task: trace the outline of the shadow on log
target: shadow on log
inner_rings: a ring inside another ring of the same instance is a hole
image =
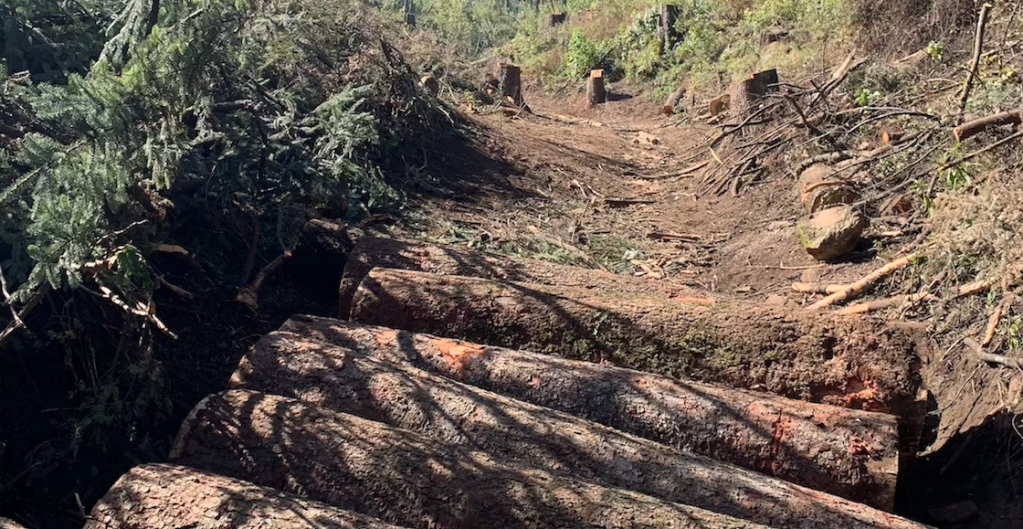
[[[315,317],[297,317],[288,321],[281,330],[359,351],[382,360],[410,365],[515,399],[547,407],[673,447],[725,461],[887,510],[891,508],[898,465],[898,437],[893,416],[801,402],[770,395],[676,380],[635,371],[486,346]]]
[[[897,410],[903,399],[913,401],[918,384],[913,368],[915,344],[907,332],[870,319],[840,318],[822,314],[810,314],[742,302],[708,304],[704,302],[648,297],[607,296],[591,289],[498,281],[375,268],[362,282],[353,300],[352,321],[438,335],[492,345],[542,352],[573,359],[602,362],[653,373],[724,384],[731,387],[767,390],[787,397],[875,411]]]
[[[272,489],[189,468],[172,465],[144,465],[133,469],[123,476],[95,506],[84,529],[185,529],[208,528],[257,529],[270,528],[283,529],[400,529],[362,515],[347,512]]]
[[[665,502],[639,493],[598,486],[579,479],[535,469],[521,464],[500,463],[484,452],[451,445],[411,432],[352,416],[312,407],[293,399],[245,391],[230,391],[208,397],[193,410],[180,431],[171,459],[179,463],[271,487],[415,529],[459,529],[473,527],[591,529],[599,528],[764,529],[767,527],[687,506]]]

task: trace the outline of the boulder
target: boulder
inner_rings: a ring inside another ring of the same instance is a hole
[[[848,205],[840,205],[815,212],[800,222],[798,228],[801,243],[811,256],[822,261],[830,261],[848,254],[856,245],[866,227],[866,218],[859,210]]]

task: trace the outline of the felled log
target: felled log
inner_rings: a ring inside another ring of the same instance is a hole
[[[513,283],[376,268],[363,280],[354,298],[350,320],[499,346],[543,352],[573,359],[603,362],[659,374],[718,383],[740,388],[762,389],[793,398],[846,406],[853,401],[875,411],[888,411],[903,398],[912,398],[917,390],[910,367],[914,356],[914,343],[903,330],[886,326],[883,322],[861,321],[800,313],[743,302],[709,305],[701,302],[626,295],[611,297],[589,289],[524,283]],[[876,387],[874,398],[864,403],[855,396],[865,387]]]
[[[395,527],[362,515],[344,511],[276,490],[186,467],[154,464],[136,467],[123,476],[94,507],[84,529],[183,529],[206,528],[259,529],[269,527],[281,529],[398,529]]]
[[[795,529],[923,527],[868,507],[711,459],[681,451],[560,412],[520,401],[423,371],[402,362],[394,362],[358,351],[307,339],[294,333],[280,332],[265,336],[244,359],[232,379],[232,387],[296,398],[310,405],[341,412],[419,432],[451,444],[463,445],[486,451],[501,460],[517,459],[540,469],[567,472],[595,483],[627,489],[750,521]],[[762,433],[762,454],[767,453],[775,439]],[[753,505],[743,499],[751,494],[760,500]],[[807,472],[821,471],[804,462]],[[816,427],[811,432],[816,438],[821,435]]]
[[[684,84],[680,84],[678,88],[670,94],[662,107],[661,113],[665,115],[671,115],[675,113],[676,108],[686,93],[686,89]]]
[[[1000,126],[1009,125],[1018,125],[1023,123],[1023,110],[1016,109],[988,116],[967,122],[953,129],[954,135],[957,141],[960,142],[989,129]]]
[[[652,280],[542,261],[436,245],[415,241],[408,241],[367,235],[359,239],[345,263],[340,283],[339,316],[348,320],[351,308],[351,301],[358,286],[372,268],[378,267],[424,271],[444,275],[459,275],[520,282],[529,282],[585,288],[610,296],[658,296],[668,298],[707,298],[707,294],[667,280]]]
[[[648,528],[711,529],[766,528],[759,525],[688,506],[670,503],[634,492],[598,486],[579,479],[535,469],[516,463],[501,463],[483,452],[450,445],[414,432],[310,406],[293,399],[245,391],[230,391],[208,397],[193,410],[183,426],[170,457],[179,463],[295,493],[338,507],[413,528],[459,529],[468,527],[563,528]]]
[[[607,93],[605,89],[603,74],[603,70],[592,70],[587,82],[587,87],[586,91],[587,97],[587,108],[591,108],[599,104],[605,103],[607,99]]]
[[[898,462],[898,438],[894,416],[807,403],[774,396],[673,379],[610,366],[571,361],[543,355],[473,344],[383,328],[312,317],[295,317],[281,328],[310,339],[329,342],[395,363],[403,363],[515,399],[551,408],[676,448],[728,462],[812,488],[888,510],[892,505]]]

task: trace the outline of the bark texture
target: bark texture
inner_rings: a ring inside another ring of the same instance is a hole
[[[891,510],[898,466],[897,424],[893,416],[801,402],[768,395],[679,380],[609,366],[578,362],[537,354],[484,346],[388,329],[314,317],[299,317],[289,320],[282,329],[310,339],[329,342],[391,362],[407,364],[522,401],[557,410],[689,452],[730,463],[886,510]]]
[[[342,319],[349,319],[352,299],[359,284],[373,267],[423,271],[443,275],[472,276],[505,281],[528,282],[586,288],[611,296],[660,296],[668,298],[703,298],[707,294],[664,280],[652,280],[542,261],[436,245],[419,242],[377,237],[366,235],[359,239],[346,262],[341,281],[339,314]]]
[[[634,491],[763,524],[794,529],[832,529],[923,528],[923,526],[841,498],[804,488],[705,457],[689,454],[567,414],[520,401],[423,371],[405,363],[388,361],[359,351],[310,340],[294,333],[280,332],[265,336],[246,357],[232,379],[232,387],[297,398],[305,403],[419,432],[451,444],[463,445],[486,451],[502,461],[519,460],[543,470],[564,471],[587,480]]]
[[[0,529],[25,529],[24,527],[10,519],[0,517]]]
[[[650,297],[606,296],[591,289],[496,281],[376,268],[363,280],[354,298],[351,320],[365,323],[589,361],[603,362],[659,374],[724,384],[733,387],[765,390],[793,398],[887,412],[903,399],[913,400],[917,388],[913,370],[914,344],[905,331],[888,327],[881,322],[793,312],[740,302],[709,304]]]
[[[230,391],[209,397],[197,406],[183,426],[171,457],[183,464],[292,492],[342,508],[413,528],[459,529],[480,527],[590,529],[600,527],[732,529],[766,527],[691,507],[673,504],[634,492],[597,486],[581,480],[524,466],[499,463],[483,452],[450,445],[418,434],[348,415],[311,407],[297,400],[245,391]]]
[[[189,468],[172,465],[145,465],[133,469],[123,476],[95,506],[84,529],[195,529],[204,528],[261,529],[269,527],[276,529],[399,529],[394,526],[360,515],[344,511],[275,490]]]

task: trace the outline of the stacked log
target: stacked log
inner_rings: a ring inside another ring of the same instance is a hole
[[[515,399],[557,410],[679,449],[728,462],[812,488],[888,510],[892,507],[898,463],[898,438],[896,421],[893,416],[801,402],[774,396],[685,381],[603,365],[571,361],[538,354],[484,346],[389,329],[313,317],[297,317],[288,321],[281,330],[348,348],[396,364],[406,364]]]
[[[271,526],[275,529],[399,529],[359,514],[347,512],[275,490],[189,468],[171,465],[145,465],[133,469],[121,478],[94,507],[84,529],[183,529],[206,528],[259,529]]]
[[[687,506],[671,503],[634,492],[599,486],[576,478],[535,469],[519,464],[499,462],[483,452],[450,445],[421,435],[352,416],[311,407],[296,400],[245,391],[230,391],[206,398],[186,419],[170,457],[179,463],[271,487],[411,528],[461,529],[470,527],[561,528],[586,528],[767,529],[761,525]]]
[[[293,397],[312,405],[419,432],[451,444],[470,446],[486,451],[501,460],[518,459],[531,466],[546,470],[564,471],[596,483],[618,487],[755,522],[797,529],[921,527],[871,508],[701,456],[686,453],[569,415],[440,377],[402,363],[388,361],[353,350],[309,340],[293,333],[279,332],[267,336],[254,346],[232,379],[232,387]],[[815,428],[800,431],[823,438],[826,446],[834,437]],[[756,441],[764,442],[763,453],[774,440],[766,434]],[[809,463],[803,462],[804,471],[825,473],[833,469],[810,469]],[[760,499],[755,505],[744,500],[751,496]],[[792,462],[787,455],[780,456],[779,463]]]
[[[551,262],[436,245],[415,241],[410,241],[366,235],[359,239],[346,261],[340,283],[339,318],[349,319],[352,299],[359,284],[373,267],[414,270],[444,275],[472,276],[505,281],[526,282],[579,287],[614,297],[625,296],[629,297],[646,296],[677,298],[707,299],[707,294],[667,280],[652,280],[616,274],[604,271],[557,264]]]
[[[914,344],[906,332],[876,321],[797,313],[769,307],[736,303],[710,305],[651,297],[606,296],[587,289],[437,275],[407,271],[375,269],[364,279],[354,297],[351,319],[358,322],[432,334],[486,344],[542,352],[573,359],[604,362],[652,373],[718,383],[737,388],[763,389],[791,398],[883,411],[894,409],[904,399],[912,401],[917,390],[912,369]]]

